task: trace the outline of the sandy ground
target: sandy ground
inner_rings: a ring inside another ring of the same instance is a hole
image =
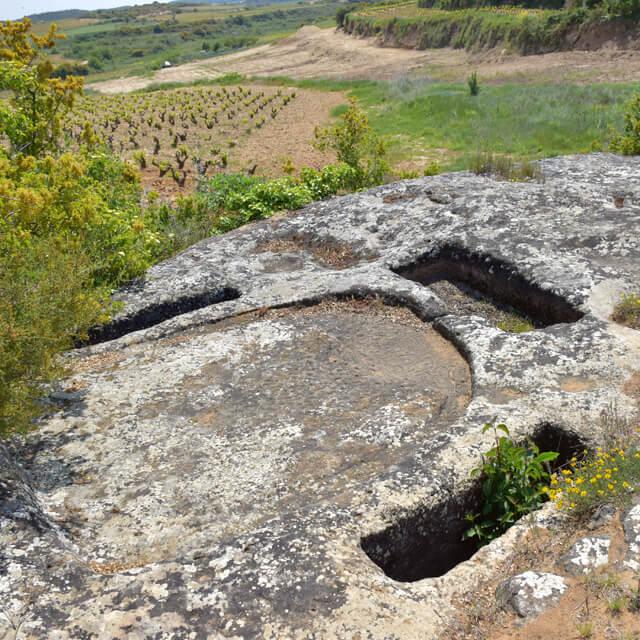
[[[509,609],[503,610],[496,606],[495,592],[503,577],[490,580],[476,591],[465,595],[457,605],[460,613],[459,622],[443,633],[442,639],[452,640],[640,640],[640,613],[634,604],[639,589],[638,576],[621,564],[627,550],[620,513],[611,522],[604,523],[592,530],[586,527],[586,521],[570,521],[556,530],[549,531],[532,527],[530,533],[522,542],[516,554],[508,560],[502,568],[504,578],[529,570],[539,570],[564,575],[568,589],[558,603],[532,619],[522,619]],[[611,543],[609,565],[598,568],[588,575],[570,576],[562,569],[562,558],[574,543],[583,536],[609,536]]]
[[[445,79],[449,77],[453,80],[463,79],[470,68],[476,69],[485,81],[538,82],[560,83],[567,82],[583,83],[606,82],[635,82],[640,80],[640,51],[611,48],[604,48],[596,51],[573,51],[524,56],[508,56],[502,51],[494,50],[477,54],[463,54],[466,59],[462,64],[454,62],[444,65],[434,65],[432,70],[433,76]]]
[[[389,79],[409,75],[413,75],[441,80],[457,81],[466,79],[472,70],[476,70],[485,81],[543,82],[628,82],[640,80],[640,51],[619,50],[611,47],[594,51],[577,51],[528,56],[512,56],[503,51],[495,50],[474,54],[461,50],[444,48],[421,51],[377,46],[375,40],[352,37],[332,29],[323,29],[313,26],[305,26],[295,34],[277,42],[236,53],[159,70],[148,76],[124,78],[94,83],[91,88],[107,93],[129,92],[159,82],[192,82],[200,79],[213,78],[232,72],[254,77],[283,76],[294,78]]]
[[[322,77],[358,79],[381,78],[392,78],[423,67],[433,54],[422,51],[394,48],[379,48],[372,39],[357,39],[332,29],[323,29],[313,26],[305,26],[294,35],[274,43],[257,47],[241,52],[195,62],[157,71],[152,76],[125,78],[97,83],[90,86],[102,92],[111,93],[136,90],[156,82],[190,82],[204,78],[213,78],[232,72],[258,77],[275,76],[286,76],[298,79]],[[443,49],[439,54],[443,64],[448,55]]]

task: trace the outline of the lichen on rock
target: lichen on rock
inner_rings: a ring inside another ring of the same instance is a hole
[[[469,473],[492,442],[480,427],[496,417],[507,422],[516,438],[549,426],[588,442],[598,438],[600,413],[615,401],[621,416],[634,413],[637,400],[623,390],[640,362],[638,333],[609,321],[618,297],[640,279],[640,159],[595,154],[543,161],[544,183],[509,183],[464,173],[412,180],[314,204],[289,217],[261,222],[200,243],[150,270],[143,280],[116,294],[125,307],[111,327],[93,337],[102,341],[67,355],[73,374],[51,401],[51,413],[36,432],[0,451],[0,635],[18,625],[24,638],[236,637],[257,638],[438,637],[459,593],[496,570],[482,558],[507,556],[493,544],[443,576],[406,582],[393,580],[365,554],[360,541],[389,529],[412,532],[411,543],[430,544],[417,513],[445,513],[450,520],[464,517],[462,497],[470,494]],[[510,301],[517,312],[530,286],[534,303],[522,311],[541,320],[523,334],[501,330],[485,304],[451,306],[428,281],[408,278],[406,268],[447,253],[469,260],[461,292],[486,298],[496,308]],[[409,542],[399,534],[393,552],[401,555]],[[628,515],[629,543],[640,545]],[[553,598],[562,592],[558,581],[547,584]],[[339,248],[340,260],[329,259],[327,248]],[[441,530],[457,530],[457,522],[442,522]],[[625,206],[613,203],[622,188]]]

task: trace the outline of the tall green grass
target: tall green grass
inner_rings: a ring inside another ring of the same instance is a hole
[[[468,168],[470,158],[480,151],[531,159],[605,149],[614,130],[622,129],[624,106],[638,86],[621,84],[482,84],[480,95],[471,97],[466,83],[447,83],[402,79],[391,82],[316,80],[295,81],[272,77],[270,83],[291,84],[303,88],[322,90],[341,90],[357,97],[367,112],[374,130],[388,140],[392,162],[401,162],[437,149],[446,169]]]
[[[402,146],[408,142],[414,147],[448,149],[456,167],[461,165],[463,154],[480,150],[522,157],[541,157],[588,151],[605,147],[613,130],[622,127],[624,106],[635,88],[628,85],[484,85],[479,96],[471,97],[465,84],[417,84],[406,81],[385,85],[357,87],[353,91],[368,108],[372,125],[377,132],[390,138],[394,155],[402,155]]]

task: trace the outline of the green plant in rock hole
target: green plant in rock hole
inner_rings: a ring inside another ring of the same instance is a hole
[[[472,471],[472,475],[482,479],[482,500],[480,510],[476,513],[469,513],[466,517],[471,527],[463,534],[463,539],[476,539],[480,545],[486,544],[502,534],[520,518],[541,506],[549,498],[546,489],[550,476],[548,464],[558,457],[558,452],[541,452],[535,443],[528,441],[523,445],[514,442],[506,425],[488,423],[483,426],[483,433],[493,429],[496,444],[483,457],[483,464]]]

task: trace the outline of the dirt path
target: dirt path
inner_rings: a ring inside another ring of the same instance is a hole
[[[464,60],[460,60],[453,55],[448,63],[442,64],[436,61],[430,66],[429,75],[434,79],[458,81],[465,79],[471,70],[476,70],[485,81],[529,83],[529,82],[570,83],[584,84],[602,82],[635,82],[640,80],[640,51],[611,48],[604,48],[596,51],[571,51],[527,56],[507,55],[505,51],[495,50],[474,54],[463,53]]]
[[[204,78],[214,78],[234,71],[249,76],[286,76],[299,79],[316,77],[362,79],[389,79],[424,66],[433,54],[415,50],[377,47],[373,40],[355,38],[331,29],[323,29],[313,26],[305,26],[293,35],[278,42],[253,48],[245,51],[160,70],[150,76],[117,79],[93,84],[92,88],[107,93],[132,91],[159,82],[190,82]]]
[[[442,80],[457,81],[466,79],[472,70],[476,70],[485,81],[542,82],[628,82],[640,80],[640,51],[620,50],[613,48],[594,51],[576,51],[527,56],[512,56],[498,50],[472,54],[462,50],[445,48],[422,51],[377,46],[375,40],[358,38],[330,29],[323,29],[313,26],[305,26],[295,34],[277,42],[236,53],[159,70],[149,76],[124,78],[95,83],[90,87],[105,93],[129,92],[160,82],[192,82],[200,79],[213,78],[232,72],[258,77],[283,76],[294,78],[390,79],[411,74]]]

